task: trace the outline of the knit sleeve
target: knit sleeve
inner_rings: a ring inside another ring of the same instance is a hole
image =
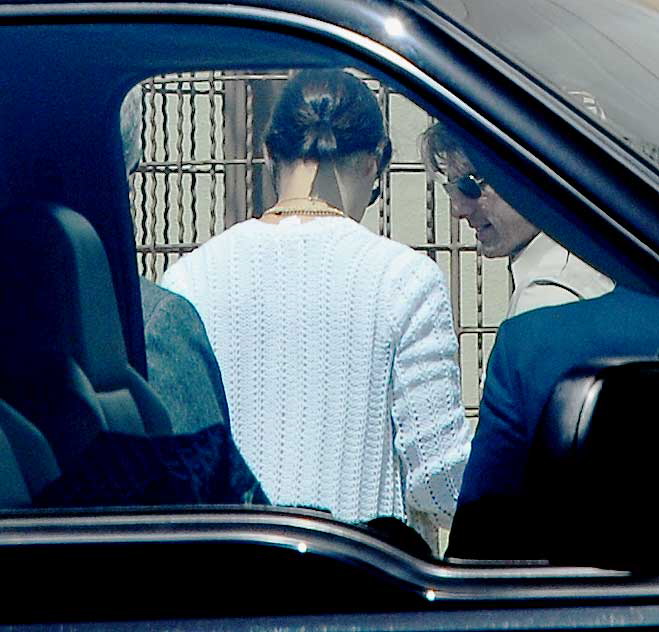
[[[470,449],[471,430],[465,419],[461,396],[459,369],[456,362],[457,347],[448,292],[439,268],[428,258],[415,254],[399,274],[396,306],[393,310],[394,326],[398,328],[398,341],[393,364],[393,417],[395,436],[394,444],[401,460],[407,511],[424,512],[436,527],[450,527],[454,513],[463,473]]]

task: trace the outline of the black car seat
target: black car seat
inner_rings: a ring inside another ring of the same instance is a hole
[[[453,523],[447,556],[456,560],[531,560],[570,565],[591,565],[615,568],[636,569],[659,564],[659,524],[656,518],[656,492],[659,482],[659,428],[656,399],[659,388],[659,359],[612,358],[598,360],[571,370],[559,379],[543,409],[529,452],[521,493],[517,495],[493,494],[458,508]]]
[[[31,497],[24,477],[18,462],[11,446],[4,432],[0,428],[0,509],[27,507],[31,505]]]
[[[553,563],[588,564],[618,568],[656,568],[659,563],[659,523],[657,519],[657,489],[659,485],[659,418],[656,401],[659,390],[659,358],[615,358],[600,360],[572,370],[559,381],[545,407],[530,454],[526,485],[526,494],[536,525],[536,542]]]
[[[31,506],[32,502],[48,485],[59,477],[60,470],[52,450],[45,438],[37,429],[9,405],[0,400],[0,508],[15,508]]]
[[[38,427],[51,445],[62,468],[79,455],[102,430],[109,430],[140,434],[166,434],[171,432],[171,423],[166,409],[144,380],[128,363],[109,265],[100,239],[91,225],[84,217],[67,208],[43,205],[4,213],[0,218],[0,230],[6,244],[0,251],[0,262],[5,273],[0,359],[0,396]]]

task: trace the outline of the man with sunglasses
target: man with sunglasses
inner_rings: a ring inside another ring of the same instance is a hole
[[[478,174],[468,156],[478,152],[459,128],[449,123],[437,123],[425,132],[422,145],[425,161],[429,169],[446,177],[443,185],[450,199],[452,215],[457,218],[464,218],[475,231],[482,254],[487,257],[509,257],[514,288],[509,302],[507,318],[539,307],[561,304],[599,296],[614,288],[611,281],[544,234],[513,208]]]
[[[423,147],[427,167],[446,176],[444,187],[449,197],[453,216],[466,219],[475,232],[482,254],[488,257],[508,257],[514,286],[507,313],[508,319],[501,325],[488,362],[487,375],[479,410],[479,420],[462,484],[447,554],[454,557],[492,559],[525,555],[535,535],[516,528],[515,517],[524,514],[524,504],[520,499],[530,444],[543,406],[560,375],[570,368],[601,354],[638,353],[644,343],[627,324],[632,321],[635,308],[643,312],[642,327],[646,329],[656,309],[656,299],[633,294],[623,288],[613,289],[612,281],[563,248],[517,212],[474,168],[483,154],[472,140],[456,126],[448,122],[434,125],[424,134]]]

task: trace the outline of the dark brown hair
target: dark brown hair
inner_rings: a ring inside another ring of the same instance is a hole
[[[265,145],[274,161],[292,162],[299,159],[320,161],[331,160],[338,161],[360,151],[376,155],[381,172],[386,166],[391,156],[391,144],[385,128],[381,111],[374,95],[364,82],[344,71],[315,69],[302,71],[287,82],[272,115],[265,137]]]
[[[432,172],[446,174],[446,155],[453,152],[465,152],[471,146],[465,135],[455,124],[444,121],[445,122],[437,122],[426,130],[421,137],[421,150],[422,158],[426,168]]]

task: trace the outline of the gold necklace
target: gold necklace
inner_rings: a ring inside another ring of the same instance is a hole
[[[325,201],[315,198],[292,198],[283,200],[263,213],[262,217],[268,215],[302,215],[325,216],[345,216],[345,213],[339,209],[330,205]]]

